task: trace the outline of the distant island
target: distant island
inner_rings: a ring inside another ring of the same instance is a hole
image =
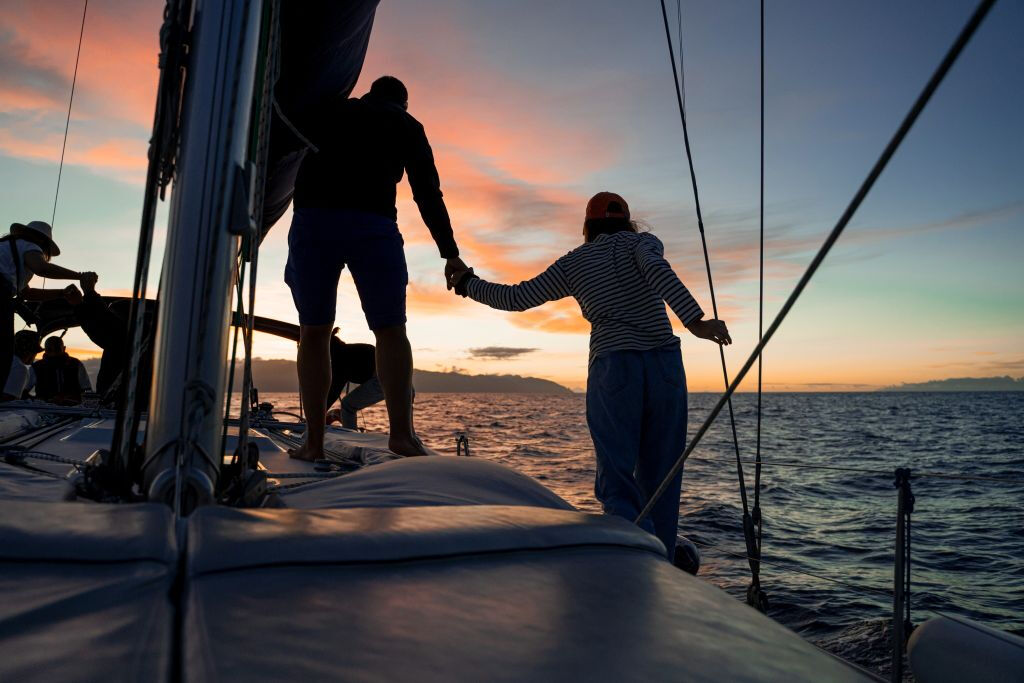
[[[571,390],[554,382],[544,379],[514,375],[494,374],[471,375],[458,372],[436,372],[416,369],[414,373],[414,385],[417,391],[425,393],[443,393],[447,392],[470,393],[516,393],[571,394]],[[254,358],[253,363],[253,377],[256,387],[262,392],[298,392],[295,362],[291,360]]]
[[[1015,379],[1008,376],[976,378],[971,377],[936,380],[918,383],[906,383],[896,386],[887,387],[880,390],[887,392],[953,392],[984,391],[1024,391],[1024,378]]]
[[[574,393],[568,388],[549,380],[539,378],[505,374],[488,374],[474,375],[457,372],[437,372],[416,369],[414,373],[414,386],[417,391],[425,393],[527,393],[569,395]],[[298,392],[298,387],[295,362],[291,360],[254,358],[253,363],[253,376],[255,385],[260,392]],[[82,361],[94,384],[99,366],[99,359],[89,359]],[[241,376],[241,362],[237,366],[236,383]]]

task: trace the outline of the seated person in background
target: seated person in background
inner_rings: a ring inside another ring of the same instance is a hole
[[[64,297],[71,304],[82,329],[92,342],[103,350],[96,382],[96,390],[104,404],[116,401],[120,378],[129,350],[129,316],[128,301],[116,302],[108,305],[96,291],[93,282],[88,281],[83,283],[85,295],[73,285],[64,289]],[[143,342],[144,350],[139,362],[136,393],[145,403],[148,399],[152,376],[153,362],[152,333],[154,316],[152,311],[147,310],[144,319]]]
[[[51,336],[45,340],[43,357],[33,363],[36,381],[35,397],[41,400],[64,405],[76,405],[82,403],[82,393],[92,391],[91,381],[82,362],[68,354],[61,338],[57,336]]]
[[[39,334],[30,330],[21,330],[14,335],[13,342],[14,354],[3,390],[0,394],[0,401],[20,400],[28,397],[28,392],[35,386],[35,377],[32,366],[35,356],[43,350],[39,345]]]
[[[340,421],[344,428],[357,429],[357,415],[358,411],[384,400],[384,394],[376,373],[375,348],[370,344],[347,344],[332,334],[330,347],[331,355],[331,382],[326,403],[329,407],[338,400],[344,388],[350,383],[359,385],[342,397],[340,409],[329,410],[327,414],[327,424]]]

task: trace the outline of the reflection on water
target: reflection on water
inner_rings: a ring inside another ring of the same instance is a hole
[[[765,559],[790,568],[891,591],[896,497],[892,474],[894,467],[995,477],[1024,478],[1024,393],[870,394],[767,394],[764,399],[762,451],[766,461],[846,465],[871,469],[875,474],[767,466],[762,473]],[[936,611],[959,614],[1020,634],[1024,627],[1024,486],[936,479],[914,480],[917,503],[912,526],[914,619],[918,624]],[[423,394],[417,397],[416,418],[421,436],[430,447],[454,455],[455,434],[463,430],[469,435],[473,456],[495,460],[532,476],[582,510],[599,511],[592,492],[594,464],[584,417],[584,396]],[[887,666],[889,599],[770,566],[762,567],[762,582],[771,599],[771,617],[843,656],[880,670]],[[680,533],[739,554],[743,548],[737,477],[726,415],[710,431],[685,468]],[[706,548],[701,577],[741,597],[750,578],[746,561]],[[754,458],[754,396],[741,394],[735,401],[742,457]],[[691,433],[719,396],[695,393],[691,398]],[[386,429],[385,408],[376,405],[361,416],[367,430]],[[297,397],[291,393],[265,396],[282,410],[297,410]],[[748,486],[752,488],[753,465],[747,465]]]

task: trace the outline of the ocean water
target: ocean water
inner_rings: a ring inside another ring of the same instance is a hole
[[[810,640],[847,659],[884,674],[889,667],[896,501],[892,470],[901,465],[917,472],[1024,480],[1024,393],[820,393],[812,394],[767,394],[763,397],[761,502],[764,527],[762,584],[770,599],[769,616]],[[912,481],[916,504],[912,519],[912,619],[917,624],[940,612],[960,615],[1024,635],[1024,484],[923,476]],[[420,394],[416,403],[417,428],[425,443],[439,451],[453,453],[458,432],[469,436],[472,455],[503,463],[533,477],[582,510],[600,511],[593,495],[594,461],[584,415],[584,397],[510,394]],[[702,545],[701,577],[742,600],[749,580],[741,526],[741,508],[728,413],[724,410],[685,467],[679,532]],[[755,396],[743,393],[734,399],[742,459],[753,459],[755,450]],[[713,394],[690,394],[690,429],[692,435],[719,397]],[[362,425],[371,430],[386,430],[386,411],[377,405],[361,414]],[[265,395],[279,410],[297,410],[295,394]],[[838,471],[784,466],[780,463],[855,467],[871,472]],[[745,465],[749,494],[753,496],[753,465]]]

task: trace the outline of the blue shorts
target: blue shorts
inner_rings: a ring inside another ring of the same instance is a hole
[[[403,325],[406,321],[405,305],[408,274],[404,252],[404,241],[395,222],[387,217],[360,211],[341,209],[304,208],[295,210],[288,238],[289,252],[284,274],[302,325],[328,325],[334,323],[337,301],[337,291],[341,271],[347,264],[355,283],[369,328],[375,330]]]

